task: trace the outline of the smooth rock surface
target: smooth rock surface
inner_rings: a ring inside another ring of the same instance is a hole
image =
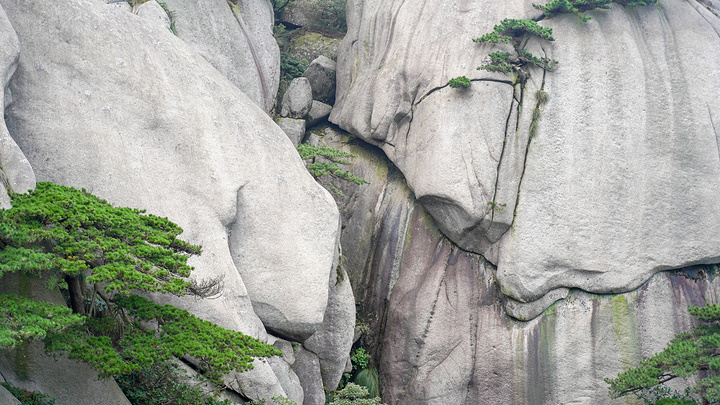
[[[9,134],[4,119],[0,125],[0,209],[11,207],[8,192],[14,192],[23,193],[35,187],[35,175],[26,157]],[[3,9],[0,7],[0,78],[3,91],[2,98],[6,109],[11,103],[12,97],[9,88],[10,79],[16,71],[20,45],[16,34]]]
[[[296,374],[291,370],[290,365],[284,358],[275,356],[266,360],[277,377],[280,385],[286,393],[286,397],[298,404],[302,404],[304,397],[304,391]]]
[[[345,370],[353,343],[356,316],[355,309],[355,302],[349,276],[340,265],[336,271],[335,278],[330,280],[328,307],[322,324],[318,331],[303,343],[304,348],[317,355],[320,364],[323,386],[328,392],[336,390]]]
[[[166,0],[167,7],[173,11],[178,37],[186,42],[239,88],[259,106],[267,112],[272,110],[279,84],[279,65],[280,55],[278,46],[272,34],[273,16],[272,6],[269,0],[239,0],[237,7],[231,8],[227,0]]]
[[[291,367],[298,377],[303,389],[304,393],[303,405],[325,405],[325,392],[323,388],[320,364],[317,356],[300,346],[295,348],[295,362]]]
[[[294,79],[293,79],[283,96],[280,115],[283,117],[298,119],[304,119],[312,107],[313,93],[310,82],[306,77],[299,77]]]
[[[4,404],[5,405],[19,405],[21,404],[19,400],[12,395],[9,391],[2,386],[0,386],[0,403]]]
[[[332,105],[335,100],[336,78],[336,62],[323,55],[320,55],[310,63],[309,67],[302,75],[309,80],[312,91],[312,98],[321,102]]]
[[[316,100],[313,100],[311,108],[306,118],[307,127],[311,127],[316,125],[322,122],[328,118],[332,110],[332,106],[329,105]]]
[[[171,31],[171,22],[170,17],[167,13],[162,7],[156,0],[152,0],[141,4],[137,9],[137,15],[147,19]]]
[[[611,400],[603,378],[613,376],[663,348],[677,332],[688,330],[694,322],[685,308],[690,305],[719,302],[720,280],[709,275],[718,270],[716,266],[699,266],[682,271],[658,273],[639,289],[620,295],[597,295],[575,290],[530,321],[520,322],[509,316],[504,307],[506,300],[494,275],[495,267],[478,255],[463,251],[442,235],[432,218],[414,198],[401,175],[372,147],[348,143],[347,139],[327,131],[324,136],[310,138],[357,154],[347,169],[370,180],[370,184],[343,189],[345,197],[338,200],[343,216],[343,263],[348,270],[356,293],[360,319],[367,323],[369,331],[361,339],[362,346],[382,348],[372,356],[378,366],[385,403],[396,405],[437,404],[521,404],[542,405],[580,403],[587,404],[642,404],[632,399]]]
[[[234,372],[224,377],[224,381],[225,385],[243,396],[252,400],[260,400],[265,399],[267,405],[277,405],[271,398],[275,396],[282,397],[287,397],[288,395],[285,391],[281,382],[273,369],[266,359],[255,359],[253,362],[253,368],[241,373]]]
[[[12,135],[29,158],[39,179],[83,188],[118,205],[144,208],[155,215],[166,216],[186,229],[183,238],[203,246],[203,255],[190,259],[197,278],[223,277],[224,288],[219,297],[198,301],[193,298],[156,297],[163,302],[170,302],[214,323],[265,339],[265,326],[290,334],[311,335],[322,322],[326,310],[330,272],[335,267],[338,214],[332,198],[310,176],[285,135],[259,107],[179,38],[129,13],[80,0],[56,0],[52,9],[33,2],[6,0],[1,2],[18,33],[23,51],[11,86],[15,98],[7,117]]]
[[[590,11],[591,21],[579,25],[575,15],[564,15],[541,21],[541,25],[553,28],[554,43],[530,38],[525,47],[536,55],[543,54],[559,61],[557,72],[531,71],[525,86],[515,85],[513,77],[474,69],[484,63],[489,53],[506,48],[470,42],[505,18],[539,18],[530,1],[455,3],[434,0],[417,7],[404,7],[402,1],[366,0],[348,3],[348,30],[338,60],[338,98],[329,121],[382,148],[403,173],[419,201],[437,221],[442,232],[464,249],[479,253],[498,266],[498,277],[503,293],[521,302],[534,301],[555,288],[579,288],[601,294],[633,290],[661,270],[720,261],[720,239],[706,237],[720,233],[720,201],[714,196],[720,176],[717,124],[720,120],[720,93],[706,90],[720,87],[720,18],[695,0],[684,2],[660,0],[657,6],[627,8],[614,4],[611,10]],[[449,79],[463,74],[474,80],[467,92],[446,87]],[[548,94],[550,100],[543,106],[535,99],[538,89]]]
[[[306,125],[306,121],[302,119],[286,118],[281,117],[277,121],[278,126],[281,128],[291,141],[296,148],[302,141],[305,134]]]

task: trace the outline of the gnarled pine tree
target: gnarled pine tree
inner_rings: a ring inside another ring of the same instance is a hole
[[[224,329],[170,305],[161,306],[133,292],[156,292],[182,295],[190,293],[201,297],[219,292],[219,279],[197,284],[188,279],[193,268],[187,264],[188,257],[201,253],[201,248],[178,239],[183,230],[168,219],[146,214],[141,210],[113,206],[83,190],[41,182],[29,194],[11,194],[12,209],[0,210],[0,277],[7,273],[15,273],[47,279],[49,288],[61,288],[69,306],[37,301],[15,294],[0,294],[0,349],[6,349],[31,339],[44,340],[47,350],[65,352],[69,357],[85,361],[104,375],[123,375],[175,357],[189,355],[196,359],[205,375],[218,384],[222,375],[232,370],[242,371],[252,367],[253,358],[280,355],[278,350],[242,333]],[[157,325],[149,331],[146,325]]]

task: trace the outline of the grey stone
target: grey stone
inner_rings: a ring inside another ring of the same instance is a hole
[[[316,100],[313,100],[311,108],[306,118],[307,126],[308,128],[316,125],[326,120],[330,114],[332,110],[332,106],[329,105]]]
[[[460,250],[440,232],[432,218],[414,198],[401,175],[373,148],[347,143],[349,137],[340,131],[318,130],[308,140],[354,152],[349,170],[370,180],[370,184],[343,190],[347,198],[337,198],[343,213],[343,266],[347,268],[356,292],[359,318],[369,325],[362,342],[369,347],[380,347],[378,368],[383,389],[383,402],[398,404],[553,404],[580,403],[610,405],[625,403],[626,399],[610,399],[603,378],[613,376],[663,348],[676,332],[689,330],[693,323],[685,307],[716,301],[720,280],[707,277],[718,266],[699,266],[680,273],[658,273],[639,289],[620,295],[596,295],[574,290],[541,314],[525,323],[507,316],[501,287],[494,275],[495,267],[477,255]]]
[[[287,393],[284,390],[277,376],[266,359],[255,359],[253,362],[253,368],[249,370],[239,373],[235,372],[225,376],[225,385],[243,396],[252,400],[260,400],[265,399],[267,405],[276,405],[272,398],[276,396],[281,397],[287,397]]]
[[[570,292],[569,288],[558,288],[547,293],[540,299],[526,303],[520,302],[508,297],[504,307],[508,315],[518,320],[527,321],[531,320],[542,314],[546,309],[554,303],[567,297]]]
[[[303,405],[325,405],[325,392],[323,388],[320,363],[316,355],[300,346],[295,348],[295,355],[296,361],[291,367],[297,376],[303,389],[304,393]]]
[[[312,98],[319,101],[332,105],[335,100],[336,78],[336,62],[323,55],[321,55],[311,62],[308,68],[303,74],[309,81],[312,88]]]
[[[282,102],[280,115],[283,117],[299,119],[304,119],[312,107],[313,95],[311,85],[307,78],[303,77],[300,77],[293,79],[288,89],[284,94]]]
[[[330,280],[328,305],[324,320],[319,330],[303,343],[305,348],[317,355],[320,363],[323,385],[328,392],[336,390],[344,372],[352,348],[356,317],[354,296],[349,277],[343,268],[336,269],[336,275]]]
[[[286,394],[286,397],[298,404],[302,404],[304,397],[304,391],[296,374],[291,370],[290,365],[284,358],[276,357],[272,357],[266,360],[277,377],[280,384]]]
[[[533,68],[522,92],[509,76],[474,69],[486,62],[488,53],[508,48],[487,44],[469,50],[471,39],[488,31],[503,18],[537,18],[531,2],[452,4],[435,0],[418,7],[400,7],[401,1],[366,0],[348,3],[348,31],[338,57],[337,98],[329,121],[383,149],[403,174],[418,200],[437,221],[440,230],[463,249],[479,253],[498,266],[497,274],[504,293],[517,301],[530,302],[557,288],[578,288],[600,294],[634,290],[659,270],[720,261],[720,240],[705,236],[720,233],[720,202],[711,191],[720,177],[717,126],[720,121],[720,94],[706,89],[720,87],[720,39],[720,19],[700,3],[660,0],[657,6],[592,11],[588,24],[577,24],[577,16],[565,15],[543,20],[540,25],[552,28],[556,40],[550,43],[531,38],[525,46],[530,52],[560,60],[558,70],[546,74]],[[469,90],[459,91],[446,86],[451,78],[463,75],[473,80]],[[541,89],[550,96],[546,105],[540,107],[534,95]],[[673,32],[673,43],[666,42],[666,32]],[[676,204],[680,201],[691,201],[692,208]]]
[[[11,83],[14,99],[7,115],[12,134],[40,179],[85,189],[117,205],[143,208],[154,214],[170,218],[185,230],[181,238],[203,246],[203,255],[189,259],[198,279],[223,277],[224,289],[217,298],[199,301],[191,297],[155,297],[160,303],[172,303],[216,324],[266,340],[265,326],[291,334],[310,335],[321,325],[326,310],[330,272],[336,266],[338,211],[330,195],[315,182],[284,133],[259,107],[203,58],[174,35],[131,14],[83,0],[58,0],[49,8],[37,3],[1,0],[2,5],[16,30],[23,50],[16,75]]]
[[[281,21],[300,27],[313,24],[318,25],[322,24],[322,14],[323,0],[294,0],[287,5],[283,10],[280,17]]]
[[[0,209],[11,207],[8,192],[12,191],[22,193],[35,187],[35,175],[27,159],[9,133],[4,119],[0,125]],[[5,108],[9,107],[12,98],[9,86],[11,78],[16,71],[19,54],[20,44],[17,36],[3,9],[0,7],[0,78],[3,91],[3,97]]]
[[[308,32],[295,39],[291,42],[289,53],[295,56],[300,60],[304,59],[308,61],[314,60],[319,56],[323,55],[335,61],[341,44],[341,39],[328,37],[322,34],[313,32]]]
[[[137,15],[147,19],[171,31],[171,21],[169,16],[167,13],[157,1],[152,0],[144,3],[140,5],[137,9]]]
[[[207,60],[258,105],[267,112],[272,110],[279,84],[279,49],[272,33],[274,14],[269,0],[239,0],[233,9],[226,0],[166,0],[167,6],[173,13],[177,35]]]
[[[302,141],[305,135],[306,121],[302,119],[286,118],[281,117],[277,119],[277,124],[285,133],[291,141],[296,148]]]
[[[19,400],[12,395],[9,391],[2,386],[0,386],[0,403],[4,404],[5,405],[19,405],[21,404]]]
[[[271,338],[275,339],[272,344],[278,349],[282,351],[283,355],[283,360],[291,365],[294,363],[295,359],[294,355],[293,344],[300,344],[298,343],[293,343],[283,339],[277,338],[271,335]]]

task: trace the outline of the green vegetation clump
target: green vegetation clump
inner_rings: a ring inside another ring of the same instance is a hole
[[[333,397],[329,404],[330,405],[384,405],[379,397],[371,397],[371,396],[367,388],[353,383],[349,383],[344,388],[333,393]]]
[[[356,156],[332,147],[324,146],[316,146],[306,143],[298,145],[297,150],[302,160],[312,160],[312,162],[306,162],[306,166],[309,172],[316,178],[327,175],[331,175],[350,182],[360,185],[369,183],[367,181],[354,175],[348,171],[340,168],[337,164],[351,164],[347,159]],[[324,158],[324,160],[316,161],[318,157]]]
[[[197,318],[186,311],[169,305],[159,305],[139,296],[134,292],[157,292],[178,295],[191,294],[201,297],[216,295],[220,289],[220,280],[192,281],[188,279],[192,268],[186,263],[190,255],[200,254],[201,248],[178,239],[183,230],[168,219],[146,214],[141,210],[113,206],[83,190],[42,182],[28,194],[10,194],[12,209],[0,209],[0,277],[7,273],[19,273],[21,278],[36,277],[48,280],[48,287],[62,291],[70,308],[47,302],[38,302],[28,298],[29,291],[0,295],[0,350],[12,348],[25,341],[43,339],[48,352],[64,352],[71,358],[86,362],[104,376],[118,376],[149,368],[175,357],[189,355],[197,360],[199,369],[215,383],[220,383],[220,376],[232,370],[244,371],[252,367],[253,358],[281,355],[279,350],[256,339]]]
[[[16,398],[20,401],[20,405],[54,405],[56,400],[49,396],[36,391],[29,391],[18,388],[7,382],[2,382],[0,385],[6,389]]]
[[[168,405],[172,404],[195,405],[233,405],[229,400],[220,400],[209,394],[203,392],[196,387],[186,382],[178,382],[179,378],[185,373],[178,366],[170,362],[162,362],[148,368],[133,371],[129,374],[115,378],[118,384],[129,401],[134,405]]]
[[[664,350],[647,359],[641,361],[639,366],[628,370],[611,379],[604,380],[610,385],[610,397],[617,398],[632,394],[647,401],[645,403],[666,404],[693,404],[698,403],[688,394],[693,393],[702,398],[702,403],[720,403],[720,341],[720,306],[716,304],[708,304],[703,307],[689,307],[689,313],[705,323],[694,327],[690,332],[677,334]],[[664,384],[676,378],[687,378],[701,373],[693,387],[689,387],[685,394],[678,393],[667,388]]]
[[[581,14],[594,9],[611,9],[610,4],[614,2],[629,7],[644,6],[657,3],[657,0],[632,1],[622,0],[553,0],[545,5],[533,4],[533,6],[544,11],[545,17],[550,17],[564,13],[573,13],[578,15],[582,22],[592,19]]]
[[[470,79],[465,76],[461,76],[449,80],[448,85],[452,88],[465,88],[469,87],[471,83]]]
[[[513,38],[518,38],[527,35],[534,35],[549,41],[554,41],[552,34],[552,28],[546,28],[538,25],[536,21],[521,19],[504,19],[497,25],[495,25],[493,31],[473,40],[475,42],[502,43],[510,43]]]

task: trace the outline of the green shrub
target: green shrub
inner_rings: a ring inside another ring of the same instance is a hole
[[[316,146],[306,143],[298,145],[297,150],[302,160],[314,160],[311,162],[306,162],[306,167],[313,177],[319,177],[329,175],[360,185],[369,183],[367,181],[354,175],[348,171],[340,168],[337,164],[351,164],[347,159],[356,156],[332,147],[324,146]],[[318,156],[330,161],[314,161]]]
[[[176,365],[170,362],[162,362],[147,368],[136,370],[131,373],[115,378],[118,384],[129,401],[134,405],[171,405],[175,404],[192,405],[232,405],[228,400],[220,400],[185,382],[179,382],[180,378],[186,377],[181,369]]]
[[[379,397],[371,397],[367,388],[351,383],[349,383],[342,389],[333,393],[332,398],[328,405],[384,405]]]
[[[448,85],[452,88],[465,88],[469,87],[471,83],[470,79],[465,76],[461,76],[449,80]]]
[[[21,405],[55,405],[55,399],[48,395],[35,391],[30,391],[24,390],[6,382],[1,382],[0,386],[2,386],[10,392],[13,396],[19,400]]]
[[[496,43],[501,42],[506,43],[510,43],[513,38],[518,38],[526,35],[534,35],[549,41],[554,41],[552,34],[552,28],[546,28],[538,25],[536,21],[521,19],[504,19],[499,24],[494,26],[493,32],[488,33],[479,38],[472,39],[475,42],[481,42]]]

